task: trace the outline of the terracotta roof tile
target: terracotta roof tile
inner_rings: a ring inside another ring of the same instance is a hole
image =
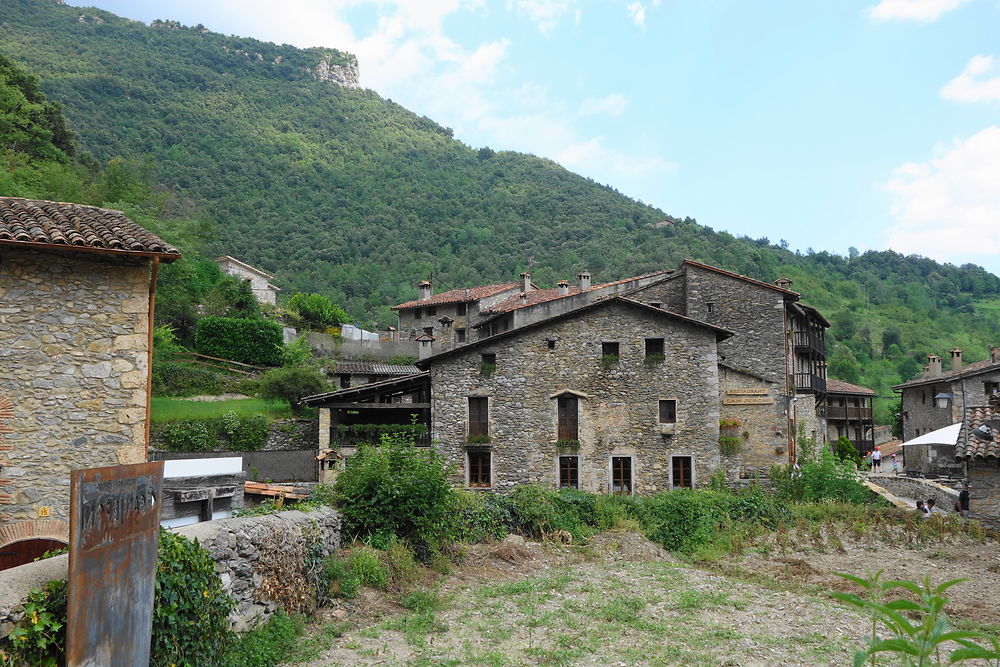
[[[923,384],[932,384],[944,382],[969,376],[992,370],[1000,370],[1000,363],[994,363],[988,359],[964,365],[961,369],[944,372],[940,375],[933,377],[920,377],[898,385],[893,386],[893,390],[897,389],[906,388]]]
[[[416,366],[410,365],[389,364],[364,361],[342,360],[336,362],[335,374],[381,375],[396,377],[402,376],[421,372]]]
[[[413,300],[391,307],[397,310],[452,303],[473,302],[519,286],[520,282],[509,282],[505,283],[455,289],[440,293],[424,300]]]
[[[826,384],[828,393],[839,393],[860,394],[872,396],[876,396],[877,392],[867,388],[845,382],[832,379],[827,379]]]
[[[488,309],[486,312],[496,314],[503,313],[574,295],[582,293],[579,287],[570,287],[567,294],[560,294],[558,288],[538,290],[527,293],[525,301],[521,301],[520,294],[512,296]],[[673,272],[669,270],[664,270],[631,277],[612,282],[591,286],[587,291],[592,291],[600,289],[604,289],[629,282],[659,275],[665,275]]]
[[[19,243],[115,253],[135,253],[164,255],[167,262],[181,257],[178,250],[128,219],[122,212],[78,204],[53,202],[10,197],[0,197],[0,243],[14,245]]]
[[[991,458],[995,460],[1000,458],[1000,434],[996,429],[992,429],[992,439],[988,441],[975,436],[970,433],[982,425],[990,426],[987,422],[993,420],[1000,420],[1000,411],[995,411],[987,406],[969,407],[966,412],[966,420],[960,433],[955,452],[956,459]]]

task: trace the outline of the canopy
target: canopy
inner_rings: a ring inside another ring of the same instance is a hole
[[[944,445],[956,445],[962,428],[962,423],[957,423],[952,425],[927,433],[902,443],[903,447],[914,445],[931,445],[935,444]]]

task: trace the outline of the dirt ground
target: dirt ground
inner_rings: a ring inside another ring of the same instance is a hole
[[[1000,625],[1000,553],[995,542],[980,543],[964,537],[920,545],[889,534],[849,535],[828,531],[763,540],[740,557],[731,557],[707,570],[684,564],[636,533],[614,532],[597,535],[587,545],[510,541],[472,547],[463,563],[431,586],[436,592],[434,610],[407,608],[375,591],[367,591],[336,614],[348,613],[344,623],[317,623],[306,642],[320,640],[312,665],[845,665],[863,644],[869,622],[856,611],[831,600],[824,592],[853,587],[831,573],[841,571],[862,575],[884,567],[887,577],[919,579],[928,572],[935,581],[968,576],[971,580],[952,589],[951,615],[983,624]]]

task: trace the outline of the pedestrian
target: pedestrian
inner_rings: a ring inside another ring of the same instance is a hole
[[[898,475],[897,460],[897,456],[895,452],[891,455],[892,467],[892,471],[894,475]]]
[[[923,500],[916,500],[916,509],[921,515],[925,513],[924,502]]]
[[[877,446],[872,453],[872,472],[881,472],[881,452]]]
[[[928,498],[925,504],[925,511],[928,516],[934,514],[939,513],[935,508],[936,502],[936,498]]]
[[[865,453],[864,457],[864,461],[866,469],[871,469],[872,463],[871,453],[870,451]]]
[[[969,493],[971,486],[967,480],[963,486],[963,490],[960,492],[957,507],[959,513],[962,518],[968,518],[970,510],[970,497]]]

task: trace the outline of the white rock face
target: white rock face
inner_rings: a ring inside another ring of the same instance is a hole
[[[356,59],[345,65],[332,64],[332,56],[327,55],[310,71],[314,79],[318,81],[324,81],[336,83],[339,85],[350,88],[359,88],[359,69]]]

